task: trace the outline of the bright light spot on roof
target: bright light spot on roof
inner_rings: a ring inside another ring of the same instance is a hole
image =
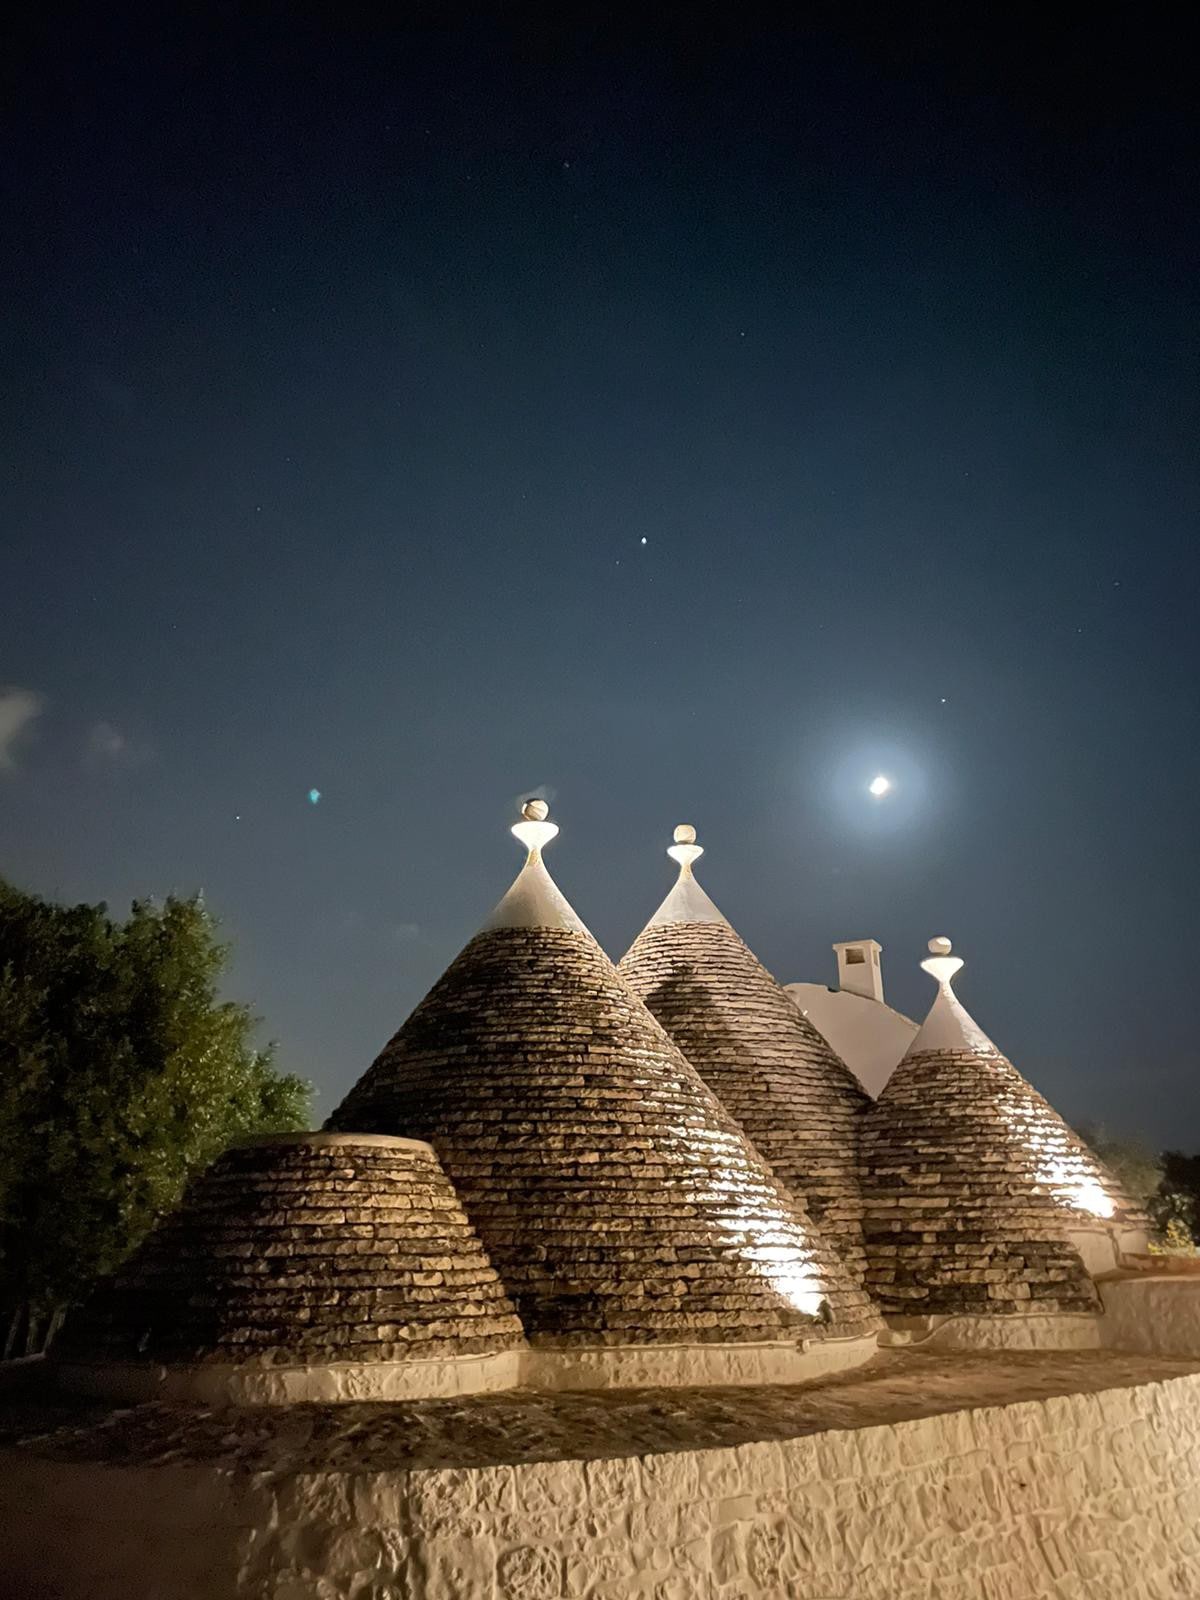
[[[868,787],[872,796],[880,798],[887,794],[892,788],[891,780],[881,773],[873,778]]]
[[[321,800],[321,791],[316,788],[311,788],[308,792],[308,799],[311,805],[315,805]]]
[[[1065,1197],[1078,1208],[1103,1219],[1111,1218],[1115,1213],[1117,1207],[1097,1182],[1089,1180],[1082,1183],[1073,1191],[1068,1190]]]
[[[1089,1213],[1100,1219],[1111,1219],[1117,1211],[1116,1205],[1099,1181],[1088,1172],[1086,1162],[1078,1151],[1071,1149],[1066,1138],[1049,1126],[1049,1119],[1034,1111],[1025,1118],[1030,1127],[1029,1144],[1038,1155],[1034,1181],[1049,1189],[1060,1205]],[[1045,1124],[1044,1131],[1036,1126],[1038,1122]]]
[[[827,1302],[808,1243],[792,1218],[769,1194],[760,1193],[741,1168],[726,1167],[709,1179],[708,1188],[721,1203],[714,1218],[734,1252],[756,1277],[764,1279],[777,1296],[806,1316],[819,1321],[826,1313]]]

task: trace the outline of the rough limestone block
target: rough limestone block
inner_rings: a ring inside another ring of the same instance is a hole
[[[620,970],[766,1158],[775,1173],[801,1202],[860,1283],[866,1266],[862,1245],[858,1139],[860,1117],[870,1101],[859,1083],[726,921],[653,922],[640,934],[620,964]]]
[[[907,1056],[861,1124],[863,1228],[868,1281],[885,1311],[908,1312],[917,1301],[923,1313],[952,1313],[985,1308],[995,1316],[1016,1316],[1031,1308],[1072,1312],[1096,1310],[1097,1295],[1070,1236],[1072,1225],[1096,1220],[1081,1209],[1077,1197],[1098,1193],[1117,1206],[1113,1227],[1125,1227],[1133,1213],[1117,1184],[1000,1052],[984,1039],[976,1048],[926,1050]],[[920,1231],[896,1229],[895,1217],[920,1218]]]
[[[56,1352],[66,1367],[78,1367],[96,1389],[106,1369],[226,1367],[307,1368],[399,1360],[453,1360],[518,1349],[525,1343],[514,1309],[430,1148],[410,1140],[299,1135],[251,1141],[228,1151],[190,1187],[184,1201],[81,1313],[70,1318]],[[336,1174],[337,1205],[312,1203]],[[264,1383],[262,1399],[274,1399],[271,1384]]]
[[[334,1127],[411,1135],[431,1141],[533,1339],[671,1343],[703,1337],[724,1343],[802,1336],[816,1341],[853,1338],[878,1327],[866,1298],[797,1202],[588,934],[576,928],[493,927],[472,940],[332,1117]]]
[[[465,1456],[543,1454],[524,1463],[381,1468],[376,1459],[392,1407],[364,1408],[341,1426],[312,1412],[176,1417],[151,1407],[35,1436],[0,1455],[0,1569],[13,1593],[68,1600],[216,1600],[296,1594],[345,1600],[497,1600],[618,1600],[678,1593],[715,1600],[929,1600],[929,1596],[1058,1600],[1191,1600],[1200,1558],[1200,1373],[1138,1384],[1136,1367],[1102,1351],[1047,1358],[979,1356],[961,1377],[956,1359],[905,1357],[855,1384],[857,1409],[842,1382],[806,1395],[695,1396],[693,1418],[755,1414],[765,1431],[776,1407],[793,1407],[796,1427],[827,1417],[818,1433],[694,1450],[683,1431],[637,1458],[612,1454],[611,1396],[460,1402],[453,1412]],[[880,1420],[905,1394],[911,1399],[932,1371],[935,1391],[960,1382],[959,1408]],[[1095,1389],[1095,1373],[1112,1372],[1117,1386],[1032,1399],[1049,1370]],[[390,1422],[399,1440],[437,1427],[437,1409],[424,1401]],[[670,1408],[681,1431],[688,1415],[676,1395],[639,1400],[637,1433]],[[961,1405],[977,1383],[1007,1403]],[[578,1432],[558,1432],[568,1411]],[[312,1469],[323,1450],[336,1465]],[[267,1454],[273,1467],[246,1469]]]

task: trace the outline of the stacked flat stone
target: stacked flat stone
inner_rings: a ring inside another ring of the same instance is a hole
[[[69,1361],[250,1364],[265,1367],[424,1360],[486,1355],[524,1344],[516,1313],[431,1148],[406,1140],[319,1134],[259,1139],[231,1148],[191,1185],[183,1202],[65,1329],[59,1353]]]
[[[618,968],[743,1129],[793,1196],[804,1202],[824,1236],[860,1283],[866,1267],[861,1230],[862,1206],[858,1172],[858,1137],[862,1114],[871,1101],[855,1077],[750,950],[694,878],[692,863],[701,848],[690,841],[673,848],[681,862],[678,882],[622,960]]]
[[[923,965],[939,979],[939,992],[928,1018],[863,1124],[864,1234],[868,1260],[867,1285],[885,1312],[902,1315],[1060,1313],[1098,1310],[1097,1293],[1069,1236],[1070,1228],[1132,1213],[1126,1196],[1093,1155],[971,1019],[952,992],[949,979],[962,962],[949,956],[949,941],[933,941],[945,949]]]
[[[465,948],[330,1119],[334,1128],[403,1132],[432,1143],[510,1292],[532,1343],[568,1346],[753,1341],[854,1336],[872,1322],[865,1298],[826,1248],[803,1208],[792,1200],[727,1113],[626,983],[552,883],[540,858],[537,831],[526,838],[520,823],[514,831],[530,845],[529,861],[487,925]]]

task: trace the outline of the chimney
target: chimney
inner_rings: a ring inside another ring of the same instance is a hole
[[[880,958],[882,946],[872,938],[834,943],[832,949],[837,953],[839,986],[843,990],[883,1003],[883,991]]]

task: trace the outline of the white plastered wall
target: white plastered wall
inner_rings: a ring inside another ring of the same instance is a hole
[[[1200,1491],[1193,1468],[1200,1446],[1200,1374],[1132,1387],[982,1408],[728,1449],[417,1472],[238,1473],[223,1465],[140,1467],[55,1461],[27,1449],[0,1452],[0,1572],[21,1600],[230,1600],[234,1596],[327,1600],[404,1595],[406,1600],[694,1600],[808,1600],[829,1595],[864,1600],[1075,1600],[1084,1595],[1123,1600],[1178,1600],[1193,1594],[1200,1565]]]
[[[877,1338],[873,1335],[856,1339],[645,1345],[521,1349],[478,1357],[457,1357],[434,1361],[339,1363],[309,1367],[232,1366],[216,1363],[174,1368],[155,1364],[90,1364],[62,1362],[56,1370],[60,1386],[73,1392],[129,1403],[148,1401],[253,1404],[327,1403],[447,1398],[527,1386],[545,1391],[642,1387],[734,1386],[808,1382],[864,1364],[877,1352]]]

